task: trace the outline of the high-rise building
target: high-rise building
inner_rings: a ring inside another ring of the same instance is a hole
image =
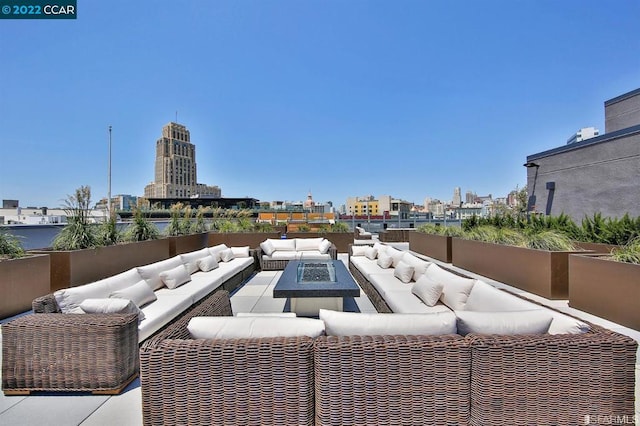
[[[455,206],[460,206],[462,201],[461,194],[461,188],[459,187],[455,187],[452,201],[452,205]]]
[[[221,198],[221,191],[219,187],[197,183],[196,153],[195,145],[191,143],[189,130],[183,125],[172,122],[162,128],[162,137],[156,141],[155,180],[145,187],[145,198]]]

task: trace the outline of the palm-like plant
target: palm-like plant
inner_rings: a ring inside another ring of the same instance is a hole
[[[134,213],[134,217],[132,222],[124,232],[124,239],[131,242],[151,240],[158,239],[160,234],[158,228],[145,217],[140,209],[136,209]]]
[[[82,186],[77,189],[73,195],[69,195],[64,202],[64,209],[67,214],[68,223],[55,238],[53,242],[53,250],[76,250],[94,247],[99,243],[96,234],[89,221],[89,217],[91,198],[91,190],[89,186]]]
[[[640,237],[636,237],[630,241],[624,246],[619,248],[614,249],[611,254],[611,258],[614,260],[627,263],[640,264]]]
[[[10,259],[22,257],[25,253],[19,240],[17,237],[11,234],[4,229],[0,228],[0,258],[8,258]]]

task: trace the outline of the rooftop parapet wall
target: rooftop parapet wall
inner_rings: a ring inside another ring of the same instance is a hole
[[[640,125],[640,88],[609,100],[605,102],[605,133],[608,133],[628,128],[633,126]]]

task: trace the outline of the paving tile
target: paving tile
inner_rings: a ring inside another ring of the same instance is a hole
[[[240,288],[234,295],[234,297],[246,297],[250,296],[259,297],[263,295],[268,287],[268,284],[262,284],[260,285],[246,285]]]
[[[266,313],[271,312],[283,312],[286,301],[286,298],[278,299],[263,297],[257,302],[251,311],[252,312]]]
[[[37,425],[42,426],[46,425],[59,426],[76,426],[80,424],[90,416],[103,404],[109,399],[109,396],[81,395],[63,395],[60,394],[51,396],[29,396],[3,413],[2,414],[0,423],[7,425]]]
[[[143,425],[142,413],[141,390],[138,382],[138,386],[119,395],[112,396],[91,415],[88,419],[81,423],[81,426],[123,425],[132,426]]]
[[[234,314],[240,312],[251,312],[256,304],[260,298],[256,296],[247,297],[237,296],[233,296],[231,300],[232,311]]]

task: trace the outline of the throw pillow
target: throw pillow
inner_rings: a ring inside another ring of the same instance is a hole
[[[392,265],[393,259],[389,256],[384,253],[380,253],[377,260],[377,265],[384,269],[388,269]]]
[[[221,259],[220,255],[222,251],[228,249],[228,247],[224,244],[220,244],[213,247],[209,247],[210,254],[220,263]]]
[[[138,322],[140,323],[145,317],[144,313],[139,309],[133,301],[127,299],[109,298],[101,298],[99,299],[86,299],[80,304],[80,308],[86,313],[93,314],[99,313],[100,314],[116,313],[121,314],[131,314],[138,313]]]
[[[475,282],[475,279],[461,277],[443,269],[435,264],[431,264],[424,274],[432,280],[443,284],[443,292],[440,299],[446,306],[453,310],[464,310],[467,300]]]
[[[259,317],[223,317],[193,317],[188,324],[188,330],[194,339],[228,339],[251,338],[286,337],[308,336],[314,338],[324,334],[325,325],[323,321],[317,319],[305,318]]]
[[[164,284],[170,289],[174,289],[192,280],[188,272],[188,271],[184,265],[180,265],[167,271],[160,272],[160,277]]]
[[[220,260],[224,262],[228,262],[234,259],[234,254],[232,250],[230,249],[225,249],[220,252]]]
[[[268,239],[259,244],[264,254],[268,256],[271,256],[275,250],[275,248],[273,244],[270,239]]]
[[[204,272],[207,272],[212,270],[218,268],[218,263],[214,257],[212,256],[207,256],[202,258],[197,261],[197,265],[200,270]]]
[[[391,256],[392,260],[392,266],[395,268],[397,265],[402,259],[405,254],[405,252],[399,250],[392,247],[388,249],[387,250],[387,255]]]
[[[377,335],[440,335],[456,333],[456,316],[451,312],[446,312],[415,314],[362,313],[356,313],[342,312],[320,309],[319,317],[325,324],[325,331],[328,336]]]
[[[249,246],[245,246],[241,247],[232,247],[229,249],[233,252],[234,258],[245,258],[250,257],[249,250]]]
[[[325,239],[323,239],[319,246],[319,250],[321,254],[327,254],[332,245],[332,244],[329,240]]]
[[[421,300],[428,306],[432,307],[436,305],[442,293],[444,287],[442,283],[439,283],[424,275],[422,275],[415,283],[412,287],[412,293],[415,295]]]
[[[365,256],[370,260],[375,260],[377,256],[377,250],[373,247],[367,247],[365,251]]]
[[[147,304],[157,300],[157,297],[146,281],[142,280],[137,283],[129,287],[112,292],[109,297],[124,299],[128,299],[132,301],[140,308]]]
[[[535,310],[533,311],[496,312],[456,311],[458,333],[464,336],[469,333],[484,334],[513,335],[530,334],[546,334],[554,317],[548,313],[541,310]]]
[[[394,272],[394,276],[399,279],[404,283],[409,283],[413,277],[414,271],[414,267],[400,261],[395,268]]]
[[[179,255],[181,259],[183,264],[187,267],[189,274],[192,274],[198,271],[197,261],[202,258],[211,254],[208,248],[205,248],[200,250],[187,253],[184,253]],[[162,270],[167,270],[172,268],[165,268]]]
[[[352,251],[352,256],[365,256],[367,247],[363,246],[353,246],[351,247]]]

